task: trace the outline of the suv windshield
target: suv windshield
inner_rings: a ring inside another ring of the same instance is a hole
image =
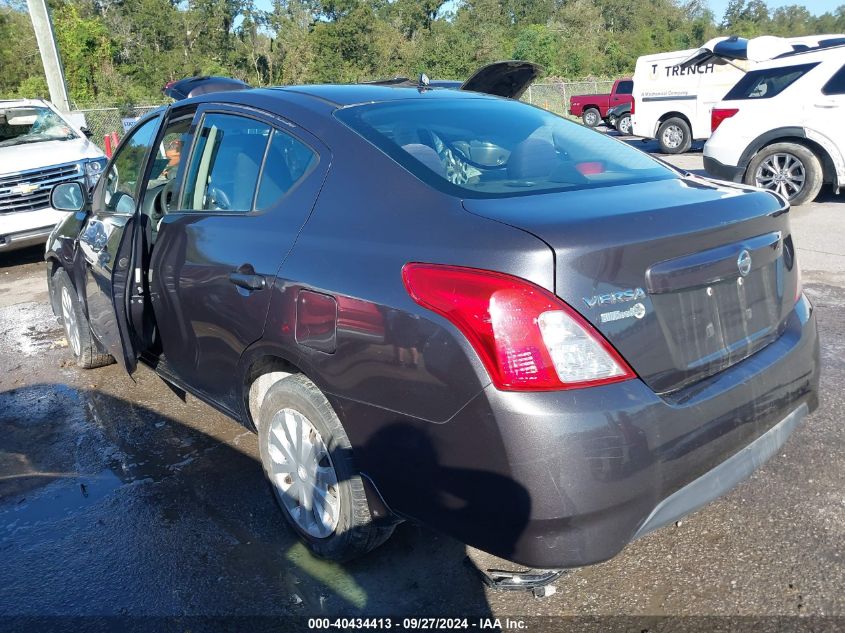
[[[653,159],[625,144],[545,111],[516,101],[480,98],[429,100],[410,99],[347,107],[336,111],[336,117],[426,183],[458,197],[502,197],[625,184],[673,178],[674,173]]]
[[[57,113],[45,106],[17,106],[4,108],[0,107],[0,147],[10,146],[56,140],[70,140],[78,137],[66,121],[61,118]]]
[[[763,99],[776,96],[818,64],[814,63],[756,70],[748,72],[739,81],[727,94],[723,100]]]

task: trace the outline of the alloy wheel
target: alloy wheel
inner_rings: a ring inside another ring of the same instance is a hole
[[[337,475],[327,448],[319,432],[303,414],[296,410],[287,408],[276,412],[270,423],[268,449],[270,460],[270,478],[278,497],[297,526],[309,535],[318,538],[325,538],[331,535],[337,527],[340,508],[340,496]]]
[[[61,304],[63,321],[68,341],[75,355],[79,356],[81,353],[81,342],[78,323],[71,295],[67,287],[63,286],[61,292]]]
[[[755,173],[755,182],[756,186],[777,192],[789,200],[793,199],[803,190],[806,179],[806,170],[804,164],[797,156],[787,153],[775,153],[764,160],[758,167]]]
[[[590,111],[585,114],[585,121],[588,126],[593,127],[598,124],[598,116],[594,112]]]
[[[667,147],[673,149],[680,147],[683,141],[684,134],[681,128],[676,125],[669,125],[664,131],[662,137],[663,144]]]
[[[630,134],[631,128],[631,120],[629,116],[622,116],[618,121],[618,130],[621,134],[626,135]]]

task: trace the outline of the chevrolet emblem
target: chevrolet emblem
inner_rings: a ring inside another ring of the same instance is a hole
[[[38,184],[22,183],[9,189],[12,194],[26,195],[32,193],[40,188]]]

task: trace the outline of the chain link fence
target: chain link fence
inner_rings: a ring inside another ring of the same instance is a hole
[[[566,115],[570,96],[582,94],[609,93],[615,81],[598,79],[572,82],[553,82],[532,84],[524,94],[522,100],[561,115]],[[146,105],[132,105],[120,107],[100,107],[80,108],[75,111],[84,114],[88,128],[92,133],[92,141],[102,148],[104,147],[104,136],[116,132],[121,139],[133,122],[163,104],[148,104]]]
[[[101,148],[104,148],[104,137],[115,131],[120,139],[136,120],[162,105],[160,104],[152,104],[148,105],[135,105],[120,107],[105,107],[81,108],[73,111],[85,115],[87,128],[92,132],[91,140]]]
[[[571,95],[594,94],[609,94],[615,80],[584,80],[586,81],[538,83],[532,84],[524,94],[521,100],[543,108],[560,115],[566,115]]]

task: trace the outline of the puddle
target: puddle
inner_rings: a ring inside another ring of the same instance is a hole
[[[76,513],[96,504],[125,483],[111,470],[105,470],[95,475],[82,475],[52,483],[39,490],[34,495],[10,502],[15,504],[4,510],[0,508],[0,530],[12,532],[19,528],[46,521],[54,521]]]
[[[61,346],[64,339],[64,330],[57,322],[48,305],[39,303],[20,303],[0,310],[0,349],[4,350],[2,360],[4,364],[19,360],[15,358],[15,353],[27,356],[33,356],[47,349]]]

